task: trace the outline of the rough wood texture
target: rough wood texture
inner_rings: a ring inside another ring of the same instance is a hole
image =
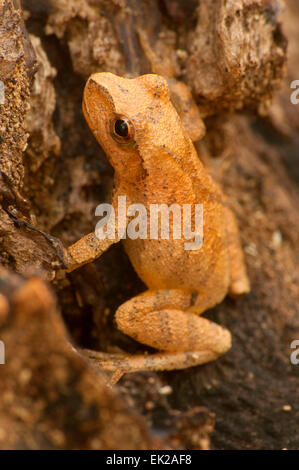
[[[106,384],[102,377],[82,359],[69,342],[62,319],[55,307],[55,300],[48,288],[39,278],[32,278],[26,281],[1,269],[0,277],[2,296],[10,306],[7,312],[7,323],[2,324],[1,337],[5,345],[5,365],[0,369],[1,391],[0,416],[0,448],[18,449],[22,448],[39,449],[67,448],[84,449],[113,449],[117,447],[126,448],[144,449],[155,445],[148,435],[144,426],[136,417],[132,417],[122,404],[120,400]]]
[[[253,293],[240,301],[227,300],[206,315],[230,329],[235,342],[230,353],[216,363],[184,371],[156,374],[143,373],[125,376],[113,393],[103,387],[101,378],[69,350],[59,313],[43,312],[41,325],[32,314],[30,324],[22,313],[10,316],[2,296],[0,338],[20,346],[10,353],[16,360],[0,368],[8,398],[17,389],[11,407],[1,401],[0,428],[0,447],[77,447],[82,435],[81,422],[68,434],[73,407],[88,412],[85,401],[95,393],[95,408],[101,418],[90,417],[91,428],[85,432],[82,447],[113,447],[116,441],[107,442],[100,424],[107,423],[104,410],[112,411],[109,432],[119,429],[118,417],[122,417],[124,430],[130,424],[133,433],[117,438],[118,447],[174,446],[184,448],[298,448],[298,408],[299,366],[290,365],[290,341],[299,337],[298,296],[298,156],[299,106],[290,104],[290,81],[299,79],[298,40],[299,9],[296,0],[288,0],[284,13],[279,12],[282,3],[275,0],[211,1],[189,0],[183,3],[177,0],[57,0],[46,1],[24,0],[22,4],[31,41],[26,34],[17,1],[0,0],[0,78],[5,84],[5,104],[0,106],[1,197],[0,222],[1,264],[13,271],[53,279],[55,269],[61,265],[59,245],[48,233],[69,244],[94,229],[94,207],[106,197],[111,183],[111,169],[83,119],[81,111],[82,90],[87,76],[94,71],[109,71],[134,77],[163,65],[164,75],[188,83],[207,126],[206,137],[196,144],[203,159],[223,185],[238,216]],[[143,289],[121,247],[117,245],[95,263],[65,277],[59,277],[53,283],[61,310],[72,341],[80,346],[116,351],[120,348],[133,352],[142,351],[142,347],[119,333],[113,326],[113,313],[118,305]],[[1,277],[1,291],[10,301],[12,293],[25,282],[7,273]],[[45,339],[39,365],[33,362],[36,338],[47,336],[47,325],[58,341]],[[55,429],[51,420],[51,389],[62,386],[54,400],[63,417]],[[161,444],[152,439],[162,430],[166,438]],[[155,64],[150,58],[144,37],[155,54]],[[28,421],[28,411],[37,409],[34,421]],[[37,422],[47,424],[36,437]],[[131,416],[131,410],[139,413],[143,424]],[[45,366],[51,377],[45,388]],[[74,393],[79,387],[81,395],[79,404]],[[119,408],[120,397],[125,400],[125,407]],[[66,405],[63,392],[71,394]],[[31,306],[24,301],[24,312]],[[73,382],[64,378],[76,375]],[[209,443],[215,418],[215,430]],[[289,41],[287,62],[286,37]],[[61,377],[56,377],[63,363]]]

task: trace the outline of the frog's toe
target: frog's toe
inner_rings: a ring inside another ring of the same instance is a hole
[[[246,294],[250,292],[250,284],[249,280],[246,275],[246,277],[239,279],[238,279],[231,283],[230,287],[229,288],[229,295],[232,297],[237,297]]]

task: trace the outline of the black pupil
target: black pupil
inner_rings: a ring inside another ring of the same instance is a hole
[[[128,127],[127,123],[123,120],[121,119],[117,119],[115,123],[115,131],[119,136],[123,137],[127,137],[128,135]]]

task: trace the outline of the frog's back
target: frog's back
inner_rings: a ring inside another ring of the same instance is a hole
[[[207,170],[203,166],[190,139],[184,132],[177,135],[181,139],[180,152],[166,147],[156,150],[153,142],[151,157],[147,161],[147,177],[144,184],[134,196],[134,202],[141,202],[146,205],[148,215],[150,212],[149,208],[151,204],[165,204],[169,207],[173,204],[177,204],[180,208],[182,217],[184,204],[190,205],[190,211],[193,215],[191,227],[195,227],[194,215],[195,211],[195,205],[200,205],[202,212],[202,244],[196,249],[188,250],[187,245],[194,240],[185,239],[183,235],[183,223],[181,227],[182,237],[179,239],[172,239],[172,218],[169,223],[169,240],[148,238],[144,240],[125,240],[125,248],[135,269],[142,280],[152,289],[162,289],[179,288],[188,291],[213,291],[219,302],[226,295],[229,283],[229,258],[227,242],[226,221],[222,192]],[[141,194],[145,195],[145,199],[139,199]]]
[[[222,204],[203,204],[203,239],[202,246],[194,250],[185,249],[192,240],[183,239],[171,239],[171,230],[169,240],[159,239],[140,239],[132,240],[128,237],[124,242],[125,249],[135,269],[139,276],[150,289],[182,289],[186,291],[196,292],[213,290],[219,301],[226,295],[229,283],[229,261],[224,213]]]

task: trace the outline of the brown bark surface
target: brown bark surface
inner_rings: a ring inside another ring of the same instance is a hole
[[[299,105],[290,104],[291,82],[299,78],[299,9],[296,0],[287,0],[286,5],[277,0],[79,0],[22,0],[22,11],[18,0],[0,0],[0,79],[4,85],[4,103],[0,105],[0,302],[0,339],[6,344],[6,365],[0,365],[0,448],[141,448],[294,449],[299,447],[298,426],[299,367],[290,363],[290,341],[299,338],[298,289],[298,183]],[[113,246],[101,259],[69,275],[54,276],[57,269],[63,266],[58,239],[67,246],[95,228],[94,208],[109,194],[113,173],[102,151],[88,129],[81,112],[82,91],[87,77],[95,71],[110,71],[119,75],[134,76],[155,70],[189,85],[206,127],[206,136],[195,144],[202,158],[222,185],[238,218],[252,289],[250,295],[238,300],[227,300],[205,315],[230,329],[233,336],[233,350],[214,363],[182,371],[163,373],[138,373],[124,376],[113,390],[105,387],[103,374],[81,357],[71,345],[111,351],[143,352],[144,348],[116,330],[113,323],[113,313],[118,305],[144,289],[120,245]],[[149,55],[147,45],[154,52],[154,61]]]

